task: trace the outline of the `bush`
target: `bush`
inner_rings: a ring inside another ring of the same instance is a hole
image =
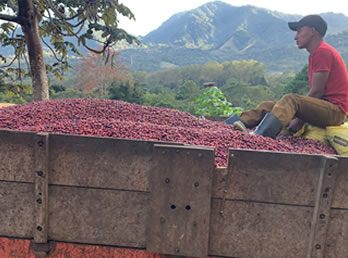
[[[196,114],[206,116],[230,116],[233,114],[239,114],[243,111],[240,107],[232,107],[232,103],[228,102],[226,98],[220,89],[216,87],[210,87],[204,89],[202,93],[196,100],[197,105]]]

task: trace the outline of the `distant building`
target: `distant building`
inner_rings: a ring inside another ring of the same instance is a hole
[[[216,82],[207,82],[203,84],[203,88],[207,88],[216,86],[215,83]]]

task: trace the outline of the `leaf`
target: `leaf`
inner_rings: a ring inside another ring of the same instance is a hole
[[[116,24],[116,15],[115,8],[106,8],[102,16],[102,18],[106,26],[112,26]]]

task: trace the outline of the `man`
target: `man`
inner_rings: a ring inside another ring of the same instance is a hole
[[[240,117],[235,115],[225,121],[226,123],[231,124],[237,129],[248,132],[246,128],[252,128],[257,126],[253,134],[262,136],[275,138],[284,127],[288,127],[289,130],[295,132],[302,128],[304,122],[320,127],[333,126],[339,125],[343,123],[348,113],[348,79],[347,70],[343,60],[339,53],[331,46],[326,43],[323,39],[327,30],[327,25],[323,18],[318,15],[310,15],[303,17],[299,22],[288,22],[289,29],[296,31],[295,41],[299,49],[306,49],[309,53],[309,66],[308,70],[309,90],[307,96],[292,94],[288,94],[284,96],[277,102],[270,101],[261,103],[254,109],[248,110],[242,113]]]

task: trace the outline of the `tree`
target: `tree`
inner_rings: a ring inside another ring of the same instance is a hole
[[[251,85],[267,85],[265,78],[265,69],[263,64],[258,62],[254,60],[244,60],[240,61],[224,62],[223,65],[223,73],[222,77],[225,82],[232,78],[238,81],[243,82],[249,83]]]
[[[188,100],[192,101],[196,99],[200,94],[200,88],[194,81],[190,80],[186,81],[185,81],[183,85],[179,86],[177,90],[176,97],[179,100]]]
[[[126,79],[128,80],[116,81],[112,82],[110,86],[108,88],[108,95],[110,99],[126,101],[127,102],[139,104],[143,104],[144,93],[143,89],[139,87],[139,82],[131,79]]]
[[[157,93],[159,94],[151,93],[146,93],[144,96],[144,105],[148,106],[159,107],[172,108],[176,108],[176,100],[174,95],[168,90],[162,90],[164,91]]]
[[[309,89],[308,72],[308,65],[305,65],[300,72],[296,74],[295,78],[288,83],[285,87],[283,91],[284,94],[291,93],[295,93],[303,95],[306,95]]]
[[[32,90],[31,86],[26,84],[10,83],[5,84],[7,83],[0,82],[0,102],[19,104],[25,103],[31,100],[31,96]]]
[[[105,63],[102,56],[93,52],[83,58],[81,63],[76,66],[77,73],[74,85],[74,88],[86,94],[94,93],[101,97],[105,97],[107,94],[107,89],[109,85],[112,81],[116,81],[125,80],[128,75],[123,72],[127,68],[122,64],[122,60],[118,58],[120,52],[113,51],[112,56],[112,62]]]
[[[201,75],[202,79],[206,82],[213,82],[219,87],[223,85],[222,81],[222,75],[224,67],[223,65],[215,61],[211,61],[206,64],[203,65],[201,69],[202,71]]]
[[[196,99],[197,107],[196,114],[207,116],[230,116],[233,114],[240,114],[242,110],[241,108],[232,106],[232,103],[228,102],[225,96],[222,91],[218,88],[214,86],[215,87],[209,87],[204,89],[201,95]]]
[[[18,74],[17,79],[20,79],[24,71],[21,62],[24,60],[27,64],[32,79],[33,93],[33,100],[49,99],[47,70],[54,73],[58,76],[69,67],[67,59],[67,55],[69,49],[77,54],[81,54],[73,42],[66,39],[74,39],[78,45],[82,45],[89,50],[98,53],[107,53],[108,49],[114,45],[117,41],[125,39],[128,43],[137,42],[136,38],[130,35],[125,31],[118,27],[118,22],[117,15],[120,14],[131,19],[135,19],[133,13],[125,6],[117,0],[22,0],[16,1],[12,0],[0,0],[0,20],[6,21],[0,25],[0,44],[4,47],[14,47],[14,58],[2,68],[7,71],[3,73],[7,75],[13,71]],[[56,63],[46,67],[44,59],[42,44],[42,41],[53,53],[56,59]],[[17,67],[13,70],[9,70],[16,60],[17,60]],[[91,43],[98,42],[98,48],[91,47]],[[6,63],[7,59],[4,55],[0,55],[1,60]],[[50,46],[46,41],[47,37],[50,41]],[[102,48],[98,49],[101,44]]]
[[[254,108],[258,104],[262,102],[262,101],[275,100],[275,96],[269,87],[262,85],[251,85],[245,82],[231,79],[224,85],[221,89],[224,93],[228,101],[232,102],[234,105],[239,106],[245,109]]]

